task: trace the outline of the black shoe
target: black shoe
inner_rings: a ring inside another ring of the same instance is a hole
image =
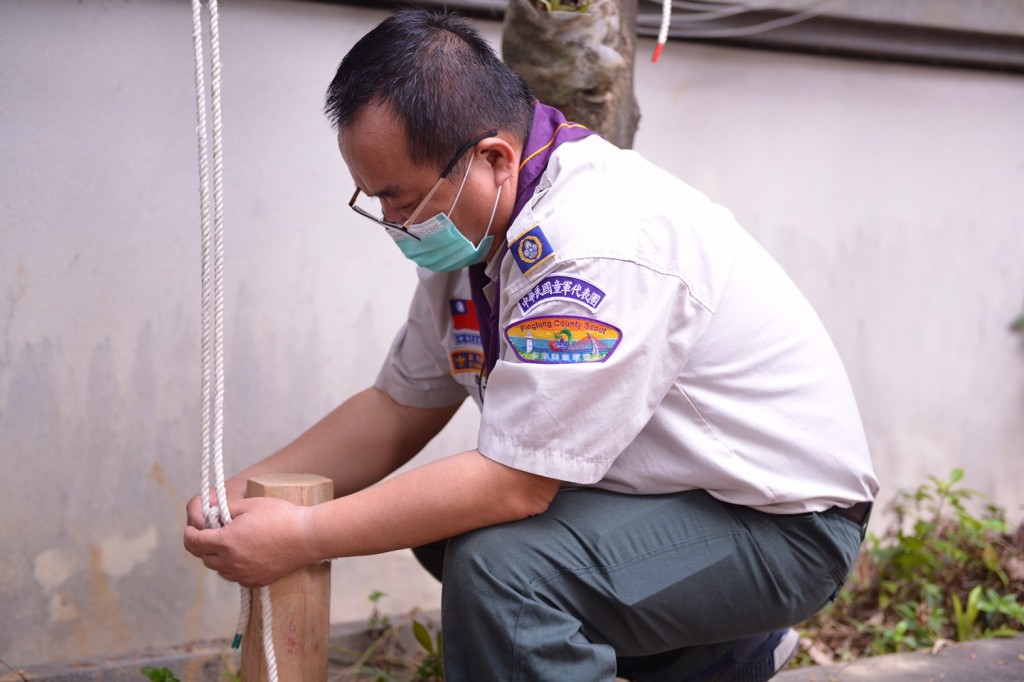
[[[795,630],[788,628],[782,630],[741,640],[731,651],[709,667],[697,674],[688,678],[683,682],[764,682],[770,679],[787,663],[797,650],[799,635]]]

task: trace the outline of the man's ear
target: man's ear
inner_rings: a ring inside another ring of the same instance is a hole
[[[509,141],[500,136],[485,139],[478,144],[477,148],[478,152],[488,164],[495,175],[495,182],[499,185],[503,184],[511,178],[515,178],[518,170],[518,159],[519,155],[516,148]]]

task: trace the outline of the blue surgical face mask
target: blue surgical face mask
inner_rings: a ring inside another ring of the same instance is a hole
[[[420,266],[436,272],[451,272],[483,261],[490,252],[494,236],[489,234],[501,193],[500,184],[485,234],[479,245],[475,246],[459,231],[449,216],[453,211],[469,175],[469,166],[466,174],[451,207],[447,213],[442,212],[423,222],[408,225],[406,229],[413,237],[398,230],[390,229],[389,233],[405,256]]]

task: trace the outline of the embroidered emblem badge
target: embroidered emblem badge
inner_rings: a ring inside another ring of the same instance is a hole
[[[510,250],[518,266],[523,274],[528,276],[530,272],[554,255],[554,251],[547,240],[540,226],[536,226],[511,243]]]
[[[450,353],[450,361],[453,373],[457,374],[469,372],[479,375],[483,369],[484,363],[484,357],[482,352],[473,350],[457,350]]]
[[[605,298],[605,293],[599,288],[584,280],[572,277],[564,277],[550,276],[541,280],[519,300],[518,305],[522,312],[526,313],[535,306],[549,299],[556,298],[576,302],[596,311]]]
[[[588,362],[605,362],[622,340],[622,331],[616,327],[593,318],[570,316],[537,316],[520,320],[506,327],[504,331],[506,339],[516,356],[523,362],[546,364],[572,364]]]

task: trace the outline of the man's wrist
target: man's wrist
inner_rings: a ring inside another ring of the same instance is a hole
[[[312,564],[321,561],[333,559],[322,545],[318,531],[316,506],[311,507],[299,507],[300,530],[299,535],[300,553],[307,558],[306,565]]]

